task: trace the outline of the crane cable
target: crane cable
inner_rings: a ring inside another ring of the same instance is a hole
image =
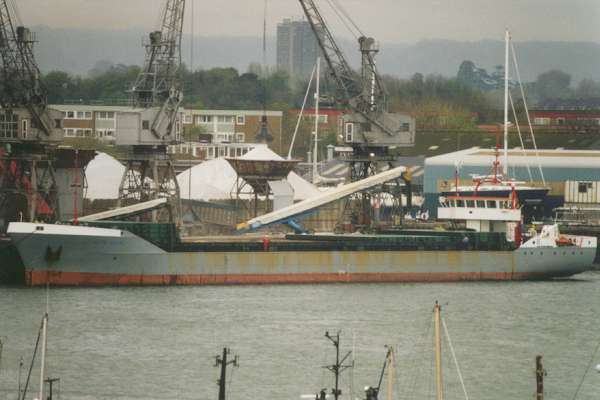
[[[12,27],[14,28],[17,26],[21,26],[23,25],[21,17],[15,1],[16,0],[7,0],[8,2],[7,4],[12,10],[15,26]]]
[[[361,36],[365,36],[363,32],[362,32],[360,28],[341,4],[338,0],[332,0],[333,2],[337,7],[340,11],[352,25]]]
[[[342,23],[348,30],[352,36],[356,39],[358,39],[360,32],[359,30],[358,33],[354,30],[353,30],[351,25],[347,19],[346,17],[345,19],[343,14],[342,16],[342,11],[336,7],[337,6],[333,4],[332,0],[326,0],[326,1],[334,12],[338,17]]]

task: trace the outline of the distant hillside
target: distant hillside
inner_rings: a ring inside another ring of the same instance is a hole
[[[146,33],[139,31],[102,31],[53,29],[46,27],[35,27],[40,41],[36,51],[42,71],[62,70],[79,75],[86,75],[96,62],[102,60],[126,64],[141,64],[143,59],[142,39]],[[473,42],[463,42],[440,40],[429,40],[411,44],[401,44],[381,43],[381,52],[378,59],[381,72],[400,77],[408,77],[417,72],[425,74],[440,74],[454,77],[462,60],[471,60],[478,66],[491,70],[503,61],[503,42],[488,40]],[[553,69],[560,69],[572,75],[574,83],[586,77],[600,81],[600,43],[574,42],[523,42],[515,44],[524,80],[534,80],[538,74]],[[231,66],[244,71],[250,63],[262,60],[261,41],[260,37],[196,37],[194,41],[194,66],[199,67]],[[353,41],[341,40],[340,44],[354,66],[359,62],[358,52]],[[268,45],[269,63],[273,64],[275,59],[275,38],[269,38]],[[189,37],[185,37],[183,45],[184,60],[189,66],[190,44]]]

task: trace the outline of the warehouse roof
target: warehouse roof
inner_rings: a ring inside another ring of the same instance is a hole
[[[543,167],[580,168],[596,168],[600,169],[600,151],[592,150],[569,150],[557,149],[553,150],[543,149],[538,150],[539,164]],[[425,166],[452,166],[459,164],[462,166],[473,166],[492,165],[495,157],[495,153],[494,149],[484,149],[477,147],[427,158],[425,162]],[[534,150],[524,150],[517,148],[509,150],[509,166],[514,167],[538,166],[538,158]],[[503,162],[503,153],[501,149],[500,154],[500,161]]]

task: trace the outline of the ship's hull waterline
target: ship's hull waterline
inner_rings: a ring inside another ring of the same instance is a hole
[[[570,276],[590,269],[595,255],[595,247],[528,248],[500,251],[462,250],[396,250],[272,251],[267,246],[260,251],[167,252],[129,232],[110,229],[44,226],[45,230],[31,231],[32,224],[9,232],[23,260],[26,284],[30,286],[50,285],[79,286],[123,285],[205,285],[272,284],[410,282],[491,281],[545,279]]]

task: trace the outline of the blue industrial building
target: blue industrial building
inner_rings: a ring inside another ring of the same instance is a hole
[[[550,187],[550,191],[544,204],[544,213],[549,216],[554,208],[561,206],[565,203],[565,183],[569,181],[592,182],[600,181],[600,151],[590,150],[546,150],[540,149],[537,153],[533,150],[511,149],[508,153],[508,177],[536,185]],[[425,160],[423,193],[424,197],[424,208],[429,210],[430,216],[436,217],[440,192],[451,188],[454,184],[457,169],[461,185],[472,183],[472,175],[491,175],[495,154],[495,149],[472,148],[464,150],[432,157]],[[501,150],[499,160],[502,164],[504,158]]]

